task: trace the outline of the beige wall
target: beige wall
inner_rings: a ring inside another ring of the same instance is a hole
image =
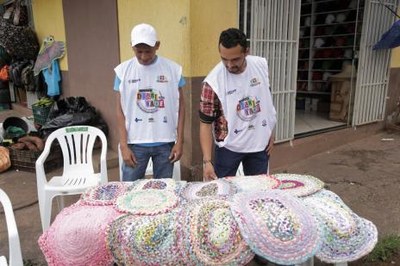
[[[395,68],[400,67],[400,48],[396,48],[392,50],[392,58],[390,66],[391,67]]]
[[[206,0],[191,0],[191,29],[190,33],[191,41],[191,69],[192,67],[191,77],[197,77],[206,76],[207,74],[220,60],[218,52],[218,41],[220,32],[230,27],[238,27],[238,11],[237,0]]]
[[[62,6],[62,0],[32,0],[32,7],[34,15],[34,24],[36,33],[40,44],[44,38],[50,35],[54,36],[55,40],[60,41],[66,42],[65,32],[63,11]],[[65,56],[59,60],[61,71],[68,71],[68,61],[67,57],[68,49],[68,44],[67,47],[67,52]]]
[[[400,66],[400,47],[396,47],[398,48],[392,49],[392,54],[390,67],[393,68],[399,68]],[[400,14],[400,7],[397,11],[397,14]]]
[[[118,17],[120,41],[120,53],[121,61],[125,60],[133,56],[133,54],[130,44],[130,33],[132,28],[139,23],[147,23],[151,24],[156,28],[161,44],[160,49],[158,53],[175,61],[182,65],[184,70],[184,75],[188,77],[201,76],[205,76],[210,70],[219,60],[217,45],[219,34],[221,31],[229,27],[237,27],[238,21],[237,0],[193,0],[189,1],[185,0],[166,0],[162,1],[156,0],[141,1],[123,0],[118,0]]]
[[[399,48],[392,49],[392,54],[390,67],[393,68],[399,68],[400,66],[400,48],[398,47]]]
[[[117,0],[118,10],[118,18],[120,42],[120,55],[121,61],[127,60],[134,55],[130,44],[130,32],[135,25],[141,23],[147,23],[152,25],[156,28],[161,44],[158,54],[171,59],[183,65],[184,69],[184,75],[189,75],[189,56],[190,52],[188,48],[190,39],[188,35],[189,29],[189,11],[190,1],[184,0],[165,0],[161,1],[157,0],[138,1],[126,0]]]

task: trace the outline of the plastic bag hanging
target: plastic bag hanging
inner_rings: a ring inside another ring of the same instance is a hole
[[[384,49],[389,49],[394,48],[400,46],[400,20],[397,20],[399,21],[394,22],[390,29],[382,35],[381,39],[373,46],[373,50]]]

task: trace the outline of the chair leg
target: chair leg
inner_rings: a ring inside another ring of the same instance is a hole
[[[60,195],[62,196],[58,196],[57,198],[58,208],[59,213],[65,206],[64,200],[64,196]]]
[[[48,197],[42,197],[39,201],[40,216],[41,218],[42,227],[43,233],[50,225],[51,215],[52,203],[52,199],[51,197],[47,198]]]

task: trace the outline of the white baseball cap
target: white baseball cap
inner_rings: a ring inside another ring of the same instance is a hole
[[[138,44],[143,43],[148,45],[152,47],[154,47],[156,43],[158,40],[156,31],[152,25],[146,24],[141,24],[137,25],[132,29],[131,34],[131,43],[132,47],[137,45]]]

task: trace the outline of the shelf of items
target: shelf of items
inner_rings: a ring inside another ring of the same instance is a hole
[[[345,64],[354,64],[358,62],[356,57],[358,49],[361,33],[363,1],[341,0],[308,0],[307,2],[303,1],[301,5],[300,28],[297,85],[297,92],[300,98],[309,97],[323,97],[324,99],[331,94],[330,76],[340,73]]]
[[[296,92],[299,94],[303,94],[316,95],[330,95],[330,92],[320,92],[316,91],[312,92],[308,91],[300,91]]]

